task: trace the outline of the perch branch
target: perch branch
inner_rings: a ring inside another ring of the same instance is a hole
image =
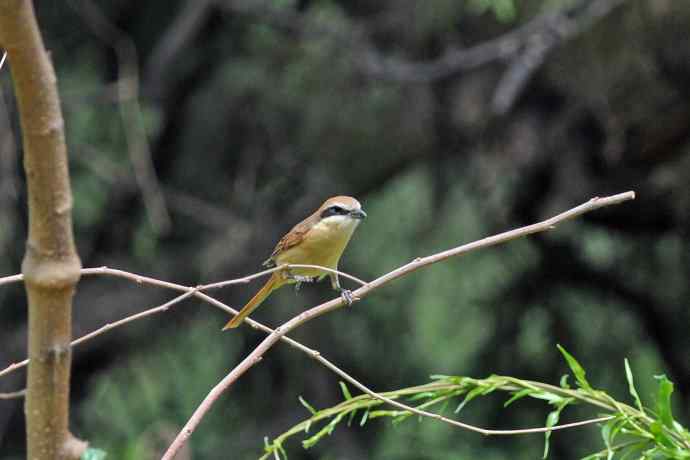
[[[421,268],[475,250],[503,243],[517,238],[552,229],[558,224],[599,208],[624,202],[635,198],[635,193],[631,191],[607,197],[596,197],[576,207],[541,222],[505,232],[463,245],[429,256],[417,259],[382,276],[353,292],[354,299],[359,300],[380,287]],[[345,305],[344,299],[337,298],[312,308],[294,317],[279,327],[265,339],[223,379],[211,390],[192,415],[163,456],[161,460],[171,460],[188,439],[218,398],[238,379],[248,370],[261,360],[266,352],[285,334],[311,320]]]

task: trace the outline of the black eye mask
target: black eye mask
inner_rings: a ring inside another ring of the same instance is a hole
[[[325,218],[336,215],[348,215],[350,212],[346,209],[341,206],[337,205],[333,205],[325,209],[321,214],[321,218]]]

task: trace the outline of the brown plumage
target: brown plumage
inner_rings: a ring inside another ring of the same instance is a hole
[[[348,196],[337,196],[327,200],[312,214],[291,229],[277,244],[269,259],[263,265],[272,266],[291,264],[318,265],[337,270],[339,260],[353,233],[359,223],[366,215],[357,200]],[[241,310],[238,314],[224,326],[223,330],[236,327],[274,291],[286,284],[295,283],[315,278],[320,279],[328,274],[334,289],[341,290],[337,275],[313,268],[293,268],[273,273],[267,282]]]

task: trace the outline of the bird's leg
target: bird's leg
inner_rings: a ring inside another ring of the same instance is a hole
[[[352,305],[355,299],[351,291],[347,289],[343,289],[340,285],[337,273],[328,273],[331,280],[332,288],[335,290],[339,291],[341,296],[348,306]]]

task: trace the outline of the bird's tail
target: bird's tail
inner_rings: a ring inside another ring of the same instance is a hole
[[[222,330],[225,330],[238,327],[249,314],[253,311],[270,295],[272,291],[279,287],[284,283],[278,272],[275,272],[264,285],[244,307],[240,310],[238,314],[225,325]]]

